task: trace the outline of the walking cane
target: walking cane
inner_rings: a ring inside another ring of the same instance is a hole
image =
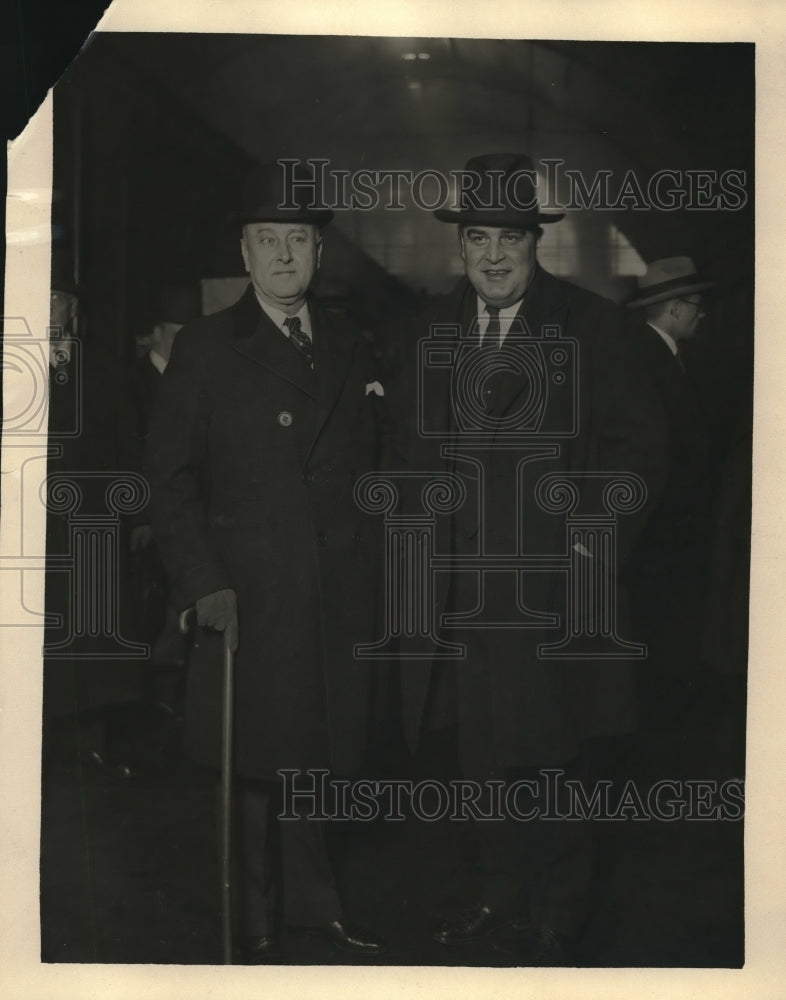
[[[222,646],[223,654],[222,735],[221,774],[221,819],[220,848],[223,964],[232,964],[231,856],[231,807],[233,708],[234,654],[229,645],[228,631],[224,629]],[[196,609],[192,607],[182,612],[179,618],[179,628],[182,635],[189,632],[195,619]]]

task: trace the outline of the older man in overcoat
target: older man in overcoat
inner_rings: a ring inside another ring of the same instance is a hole
[[[377,444],[376,400],[380,388],[373,377],[364,340],[345,318],[328,313],[308,291],[323,252],[320,229],[331,220],[330,210],[311,210],[296,191],[285,190],[283,170],[276,163],[256,169],[247,179],[243,210],[232,218],[242,230],[240,249],[252,283],[234,306],[194,322],[177,338],[163,379],[150,433],[147,459],[154,530],[176,587],[178,607],[196,604],[199,628],[190,663],[186,710],[186,747],[194,759],[216,767],[220,760],[220,630],[236,648],[235,745],[241,872],[240,892],[246,960],[271,961],[279,955],[281,922],[321,935],[343,950],[360,955],[378,954],[382,942],[346,923],[323,841],[323,824],[306,818],[314,805],[300,799],[288,804],[300,819],[280,822],[280,770],[354,772],[362,765],[366,745],[371,675],[368,663],[353,658],[354,645],[372,637],[378,567],[374,524],[357,507],[352,496],[357,478],[374,467]],[[301,774],[298,787],[314,787],[317,777]],[[280,869],[273,855],[280,839]]]
[[[666,434],[649,388],[621,332],[622,313],[614,304],[546,272],[536,260],[541,227],[564,216],[541,212],[536,200],[534,163],[525,155],[495,154],[472,159],[466,167],[477,183],[465,186],[459,211],[437,210],[438,220],[459,225],[459,247],[466,273],[455,291],[431,304],[417,321],[386,334],[387,398],[395,429],[388,466],[401,491],[399,514],[420,514],[425,475],[448,480],[463,498],[451,515],[436,516],[435,554],[442,557],[442,571],[435,574],[432,616],[435,659],[406,655],[412,644],[402,643],[401,682],[406,735],[413,753],[423,752],[438,733],[453,734],[462,775],[489,789],[489,782],[529,781],[542,790],[542,769],[557,769],[577,778],[585,744],[590,738],[630,732],[635,723],[634,648],[624,622],[624,603],[618,594],[612,631],[589,639],[579,659],[553,649],[566,628],[568,574],[548,562],[552,557],[573,558],[594,573],[600,564],[607,579],[616,579],[614,559],[588,542],[566,542],[565,510],[550,502],[546,485],[567,479],[576,490],[576,513],[605,517],[604,490],[619,475],[631,491],[630,513],[616,522],[616,561],[623,562],[661,487]],[[446,945],[467,944],[512,924],[524,929],[522,961],[532,964],[567,962],[587,907],[591,866],[585,823],[515,820],[509,815],[505,822],[477,821],[483,871],[474,904],[435,931],[435,939]],[[543,564],[520,573],[511,563],[529,557]],[[450,655],[463,644],[465,655]]]

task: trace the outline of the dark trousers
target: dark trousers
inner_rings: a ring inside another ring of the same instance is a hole
[[[273,782],[237,780],[235,786],[236,902],[237,915],[242,933],[255,937],[275,932],[282,923],[301,927],[316,926],[342,919],[342,910],[324,840],[324,821],[307,819],[314,807],[294,802],[291,809],[299,815],[297,819],[278,820],[283,808],[280,788]]]
[[[474,820],[474,826],[480,852],[482,902],[496,908],[510,910],[529,917],[533,923],[572,936],[576,934],[585,918],[589,900],[592,863],[591,827],[585,819],[517,819],[503,808],[504,820]],[[466,643],[468,654],[466,660],[434,663],[424,719],[421,746],[448,741],[455,739],[455,757],[462,779],[475,781],[488,790],[489,782],[503,782],[501,800],[506,801],[508,789],[515,782],[530,781],[545,794],[544,770],[561,770],[565,772],[556,784],[557,797],[551,812],[562,815],[570,811],[563,779],[586,779],[585,761],[531,761],[525,766],[499,767],[495,749],[489,659],[485,630],[479,629],[453,633],[445,638]],[[536,806],[546,813],[545,802],[524,794],[520,808],[523,813]],[[479,802],[481,811],[487,814],[490,790],[486,792]],[[454,577],[451,598],[456,601],[461,585]]]

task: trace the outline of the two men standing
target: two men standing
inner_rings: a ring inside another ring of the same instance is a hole
[[[377,639],[374,596],[382,578],[374,525],[360,512],[353,495],[356,478],[378,467],[377,381],[358,333],[325,312],[308,292],[322,253],[320,230],[333,213],[285,198],[278,169],[256,172],[245,189],[241,250],[252,284],[235,306],[194,323],[175,344],[151,430],[149,457],[153,522],[182,607],[196,603],[199,624],[227,632],[237,651],[235,760],[240,794],[241,894],[248,960],[266,960],[278,953],[278,881],[283,882],[283,920],[325,935],[337,946],[365,956],[381,952],[381,942],[346,925],[317,822],[275,822],[278,770],[323,768],[350,774],[362,764],[372,680],[368,661],[353,659],[353,646]],[[444,642],[466,646],[466,656],[401,663],[404,727],[413,754],[438,731],[455,740],[463,776],[505,785],[549,767],[577,773],[587,739],[629,731],[634,725],[635,688],[629,663],[603,658],[604,641],[625,631],[600,638],[592,659],[541,658],[542,643],[555,639],[553,613],[566,614],[564,573],[551,563],[566,553],[564,516],[534,499],[544,476],[573,477],[587,510],[597,514],[609,476],[631,476],[644,488],[635,512],[618,520],[617,561],[624,559],[662,485],[664,433],[648,384],[622,332],[621,314],[612,304],[546,273],[536,259],[541,227],[563,217],[539,212],[529,158],[495,154],[469,161],[480,183],[456,212],[436,212],[442,222],[457,223],[466,276],[457,289],[395,335],[389,349],[386,397],[393,434],[384,469],[404,472],[400,513],[419,512],[423,475],[455,477],[467,499],[448,519],[445,549],[456,568],[439,574],[430,615]],[[591,862],[585,823],[506,822],[477,824],[484,870],[476,906],[434,934],[445,946],[474,941],[507,924],[531,924],[529,963],[564,963],[587,906]],[[186,726],[189,752],[208,765],[219,761],[219,638],[203,628],[190,665]],[[444,388],[421,394],[420,342],[443,326],[458,332]],[[542,572],[476,572],[465,560],[486,556],[543,559]],[[469,419],[456,389],[464,359],[484,356]],[[619,569],[607,553],[576,545],[577,556],[609,578]],[[536,347],[547,331],[566,356],[546,371]],[[514,205],[492,181],[520,176]],[[278,879],[271,848],[280,835],[283,879]]]

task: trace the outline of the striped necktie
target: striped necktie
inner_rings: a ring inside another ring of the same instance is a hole
[[[314,352],[312,340],[301,328],[301,320],[296,316],[285,318],[284,325],[289,329],[289,340],[292,344],[301,354],[307,362],[310,368],[314,368]]]

